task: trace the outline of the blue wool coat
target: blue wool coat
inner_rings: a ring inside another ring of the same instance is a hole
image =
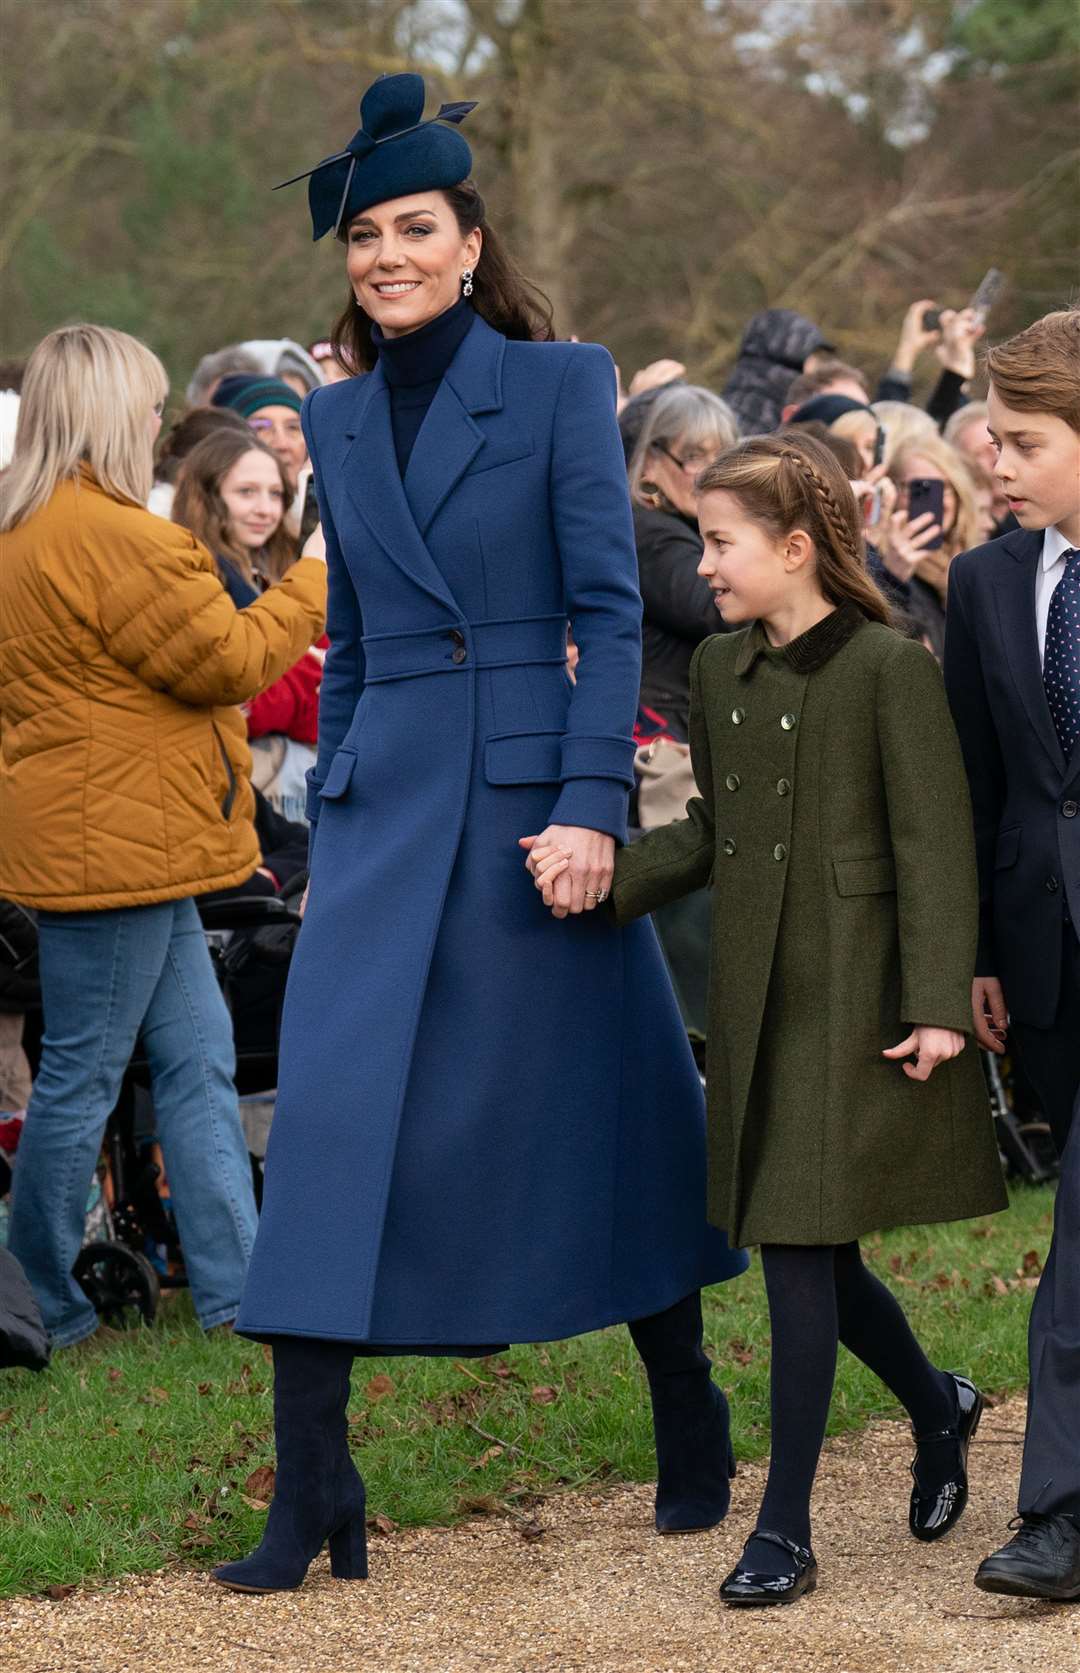
[[[557,821],[624,836],[639,676],[641,607],[610,356],[598,346],[509,342],[478,317],[451,363],[422,426],[402,481],[393,450],[388,389],[382,371],[315,391],[303,413],[330,562],[329,638],[310,811],[315,820],[310,901],[290,972],[261,1222],[237,1329],[255,1337],[284,1333],[384,1344],[389,1351],[560,1338],[660,1310],[699,1286],[740,1272],[745,1262],[707,1222],[703,1094],[650,923],[619,928],[604,913],[555,921],[532,885],[516,840]],[[565,669],[568,618],[581,652],[576,686]]]

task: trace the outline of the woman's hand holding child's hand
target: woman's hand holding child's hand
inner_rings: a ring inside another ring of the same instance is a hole
[[[614,866],[614,838],[605,833],[585,828],[552,826],[540,835],[520,838],[519,844],[527,853],[526,865],[545,904],[559,918],[595,909],[610,893]]]
[[[953,1030],[920,1025],[914,1028],[908,1038],[896,1046],[885,1050],[881,1055],[894,1060],[915,1056],[916,1062],[903,1062],[903,1071],[910,1079],[926,1082],[937,1065],[959,1055],[964,1048],[965,1039],[962,1033]]]

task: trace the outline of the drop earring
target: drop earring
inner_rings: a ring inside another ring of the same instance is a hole
[[[473,282],[474,270],[470,268],[466,268],[461,274],[463,296],[467,298],[473,294],[474,287]]]

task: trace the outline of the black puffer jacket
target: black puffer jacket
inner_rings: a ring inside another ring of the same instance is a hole
[[[736,363],[723,391],[723,397],[735,411],[744,435],[771,432],[779,425],[787,390],[812,352],[830,347],[820,329],[804,316],[790,309],[767,309],[753,316],[744,334]]]
[[[688,735],[690,661],[697,645],[707,636],[725,629],[706,582],[696,572],[704,546],[695,522],[673,511],[634,506],[634,519],[640,586],[644,605],[641,702],[664,716],[673,734],[685,741]]]

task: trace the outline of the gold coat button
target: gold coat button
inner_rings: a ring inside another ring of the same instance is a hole
[[[786,796],[790,793],[791,787],[790,781],[785,778],[781,778],[777,783],[776,788],[777,792],[781,797]]]
[[[728,856],[733,856],[736,852],[736,843],[733,838],[729,837],[723,840],[723,852]]]
[[[732,712],[731,716],[732,724],[737,725],[742,724],[745,718],[745,711],[740,708],[735,708]]]
[[[787,856],[787,847],[783,844],[778,844],[774,847],[773,856],[776,861],[783,861]]]
[[[735,792],[740,788],[741,781],[738,775],[734,773],[729,773],[725,780],[725,784],[728,791]]]
[[[794,713],[789,712],[782,715],[780,724],[785,731],[791,731],[796,725],[796,717]]]

